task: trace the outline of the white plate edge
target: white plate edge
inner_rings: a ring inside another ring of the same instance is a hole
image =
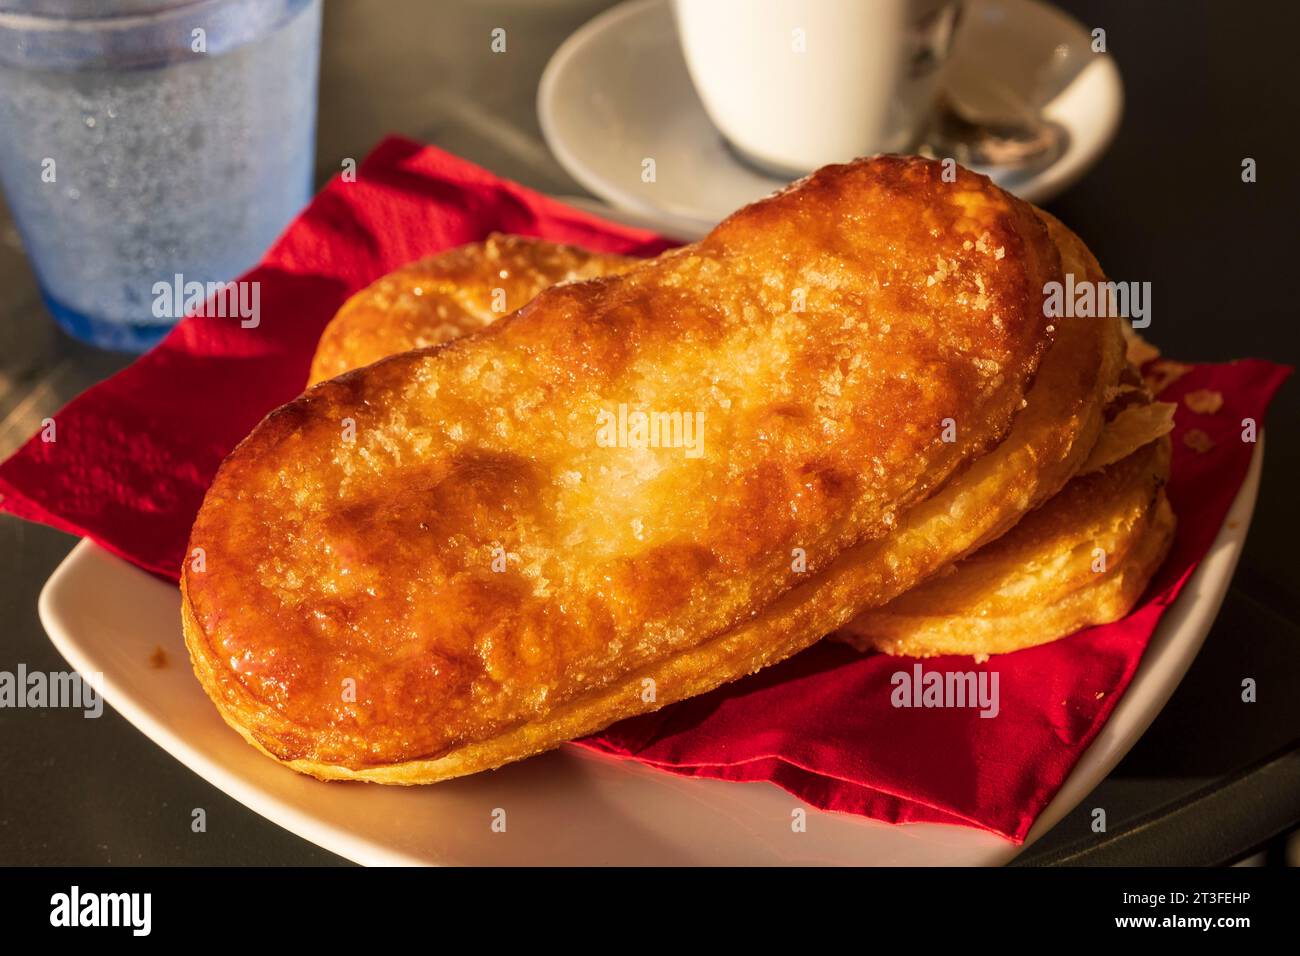
[[[1205,558],[1200,562],[1175,602],[1166,610],[1125,694],[1046,808],[1040,813],[1023,844],[1009,845],[990,862],[1007,862],[1026,849],[1086,797],[1125,756],[1167,703],[1205,640],[1223,602],[1245,543],[1257,498],[1262,469],[1264,435],[1261,431],[1246,475]],[[405,854],[322,820],[228,771],[222,763],[207,758],[136,705],[133,696],[105,677],[100,689],[105,701],[164,751],[247,808],[300,837],[352,861],[367,865],[416,866],[439,865],[419,856]],[[53,645],[75,670],[84,674],[96,673],[65,624],[54,595],[80,555],[98,545],[84,538],[75,545],[43,585],[38,601],[38,615]],[[1188,619],[1196,612],[1208,619],[1198,639],[1181,642],[1174,640],[1184,628],[1199,629]],[[1213,572],[1214,587],[1205,600],[1194,603],[1188,600]],[[1163,681],[1152,683],[1158,692],[1140,697],[1134,695],[1159,670],[1166,671]],[[1131,718],[1133,724],[1120,736],[1115,729]],[[110,559],[129,563],[109,553]]]
[[[1177,689],[1210,632],[1228,592],[1252,522],[1262,476],[1264,434],[1261,429],[1244,479],[1205,557],[1200,561],[1175,601],[1164,611],[1125,694],[1053,798],[1036,819],[1023,844],[1007,857],[1011,860],[1054,826],[1104,780],[1146,732]],[[1186,598],[1204,584],[1207,577],[1214,582],[1213,590],[1203,602],[1194,602]],[[1180,644],[1173,639],[1186,627],[1201,631],[1200,639]],[[1149,680],[1159,692],[1141,699],[1131,692]],[[1203,628],[1187,620],[1198,610],[1209,619]],[[1083,779],[1097,773],[1097,783],[1089,784]],[[1133,724],[1121,734],[1116,728],[1124,727],[1131,716]],[[1164,671],[1163,680],[1156,680],[1152,672]]]
[[[395,866],[428,866],[430,861],[398,852],[372,841],[360,838],[345,829],[329,824],[228,771],[224,764],[210,759],[156,721],[147,711],[136,705],[134,697],[105,676],[99,690],[104,700],[125,719],[154,743],[197,775],[246,807],[293,834],[356,863]],[[43,586],[38,601],[38,615],[52,643],[73,668],[84,675],[96,673],[64,624],[63,617],[52,596],[80,553],[99,546],[88,538],[83,538],[71,550]],[[114,560],[125,560],[110,554]]]

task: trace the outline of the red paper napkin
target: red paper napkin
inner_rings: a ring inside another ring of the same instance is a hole
[[[919,662],[879,655],[862,657],[839,645],[823,644],[739,683],[610,728],[580,745],[683,774],[776,783],[813,806],[899,822],[930,821],[976,825],[1019,841],[1108,717],[1131,678],[1158,618],[1210,545],[1243,478],[1254,446],[1241,441],[1242,418],[1259,420],[1289,369],[1255,360],[1196,367],[1161,396],[1172,401],[1198,387],[1221,391],[1225,406],[1215,415],[1198,415],[1179,404],[1170,497],[1180,521],[1173,552],[1141,606],[1124,621],[974,666],[970,658],[925,660],[923,670],[978,670],[999,675],[999,713],[987,720],[971,709],[904,709],[891,706],[892,675]],[[149,571],[176,580],[190,526],[219,462],[265,413],[300,393],[320,331],[348,295],[404,262],[499,231],[531,235],[621,254],[652,255],[672,244],[650,233],[602,222],[431,147],[391,137],[363,162],[355,182],[332,181],[244,280],[261,282],[261,325],[245,330],[236,319],[190,317],[156,348],[120,374],[84,393],[56,415],[55,442],[34,438],[0,467],[0,508],[86,537]],[[1201,428],[1215,445],[1197,454],[1182,442],[1188,428]]]

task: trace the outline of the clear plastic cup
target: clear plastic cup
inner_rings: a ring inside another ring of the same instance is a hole
[[[250,268],[311,196],[322,0],[0,0],[0,181],[50,312],[72,336],[103,347],[141,352],[152,345],[181,317],[166,308],[161,285],[226,282]]]

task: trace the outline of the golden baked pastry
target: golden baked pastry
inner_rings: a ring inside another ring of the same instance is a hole
[[[830,636],[862,650],[917,657],[962,654],[985,656],[1048,643],[1087,627],[1116,621],[1130,611],[1169,552],[1177,522],[1163,490],[1169,476],[1174,404],[1155,401],[1134,363],[1145,343],[1122,322],[1127,364],[1118,382],[1107,390],[1106,424],[1074,478],[1060,492],[1021,519],[1008,533],[885,605],[869,609]],[[1095,282],[1103,276],[1076,236],[1043,212],[1060,244],[1074,252],[1065,269]]]
[[[1176,523],[1163,489],[1169,474],[1170,442],[1167,434],[1099,470],[1074,477],[1060,493],[1019,521],[1009,532],[938,575],[881,607],[865,611],[833,636],[858,648],[918,657],[958,654],[984,655],[1005,653],[1046,643],[1087,627],[1116,621],[1130,611],[1169,551]]]
[[[311,365],[308,386],[395,353],[442,344],[478,330],[527,303],[542,290],[558,283],[592,278],[624,272],[643,260],[605,254],[526,237],[492,233],[485,241],[473,243],[408,264],[384,276],[348,299],[323,332]]]
[[[948,184],[937,161],[884,157],[827,168],[731,216],[704,239],[619,276],[554,287],[479,334],[433,349],[402,353],[322,383],[267,417],[222,465],[198,515],[189,547],[205,549],[204,571],[187,564],[182,572],[183,626],[196,672],[225,719],[253,744],[294,769],[322,777],[419,784],[498,766],[725,683],[789,656],[996,537],[1065,484],[1098,439],[1107,392],[1118,383],[1124,348],[1117,321],[1044,318],[1042,286],[1093,263],[1077,238],[985,179],[965,171]],[[658,447],[630,422],[636,410],[661,415]]]
[[[1124,497],[1090,498],[1076,491],[1053,498],[1010,533],[963,562],[882,608],[869,610],[833,636],[860,648],[926,657],[944,653],[1001,653],[1053,640],[1082,628],[1115,620],[1127,613],[1165,553],[1171,538],[1172,521],[1131,520]],[[574,277],[576,261],[587,271],[614,274],[630,267],[636,260],[585,253],[538,239],[492,235],[488,240],[435,256],[383,278],[349,300],[322,340],[321,355],[334,355],[336,371],[370,363],[384,347],[394,352],[452,339],[485,326],[501,316],[486,304],[504,262],[511,261],[511,275],[529,277],[523,295],[539,293],[551,276]],[[1093,472],[1137,452],[1141,446],[1172,429],[1172,404],[1153,405],[1135,369],[1130,369],[1112,401],[1113,414],[1079,473]],[[1108,541],[1107,553],[1113,555],[1104,574],[1077,580],[1052,547],[1082,548],[1083,538],[1034,534],[1049,525],[1094,529],[1107,519],[1117,522],[1126,536]],[[1161,458],[1163,473],[1150,475],[1129,465],[1118,472],[1130,483],[1147,487],[1149,478],[1167,479],[1168,454]],[[439,296],[412,297],[413,288],[434,287],[430,274],[455,282]],[[1128,358],[1132,362],[1137,334],[1124,325]],[[1065,489],[1098,487],[1099,479],[1077,478]],[[1051,225],[1066,242],[1074,242],[1058,222]],[[1014,593],[1017,609],[995,599]],[[447,303],[471,302],[471,311]],[[1125,555],[1156,558],[1148,564]],[[1142,393],[1141,403],[1129,401],[1135,391]],[[1149,548],[1130,547],[1141,539]],[[1043,573],[1060,567],[1062,574]]]

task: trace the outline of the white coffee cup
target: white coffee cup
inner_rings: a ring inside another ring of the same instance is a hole
[[[710,118],[737,152],[753,164],[783,175],[799,175],[825,164],[879,152],[907,152],[914,147],[936,99],[959,8],[958,0],[672,0],[681,45],[692,80]]]

